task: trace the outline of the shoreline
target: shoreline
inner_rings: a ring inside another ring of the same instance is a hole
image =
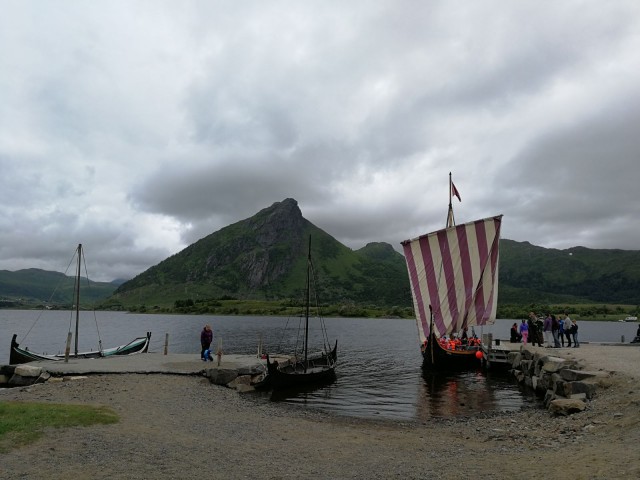
[[[1,478],[32,478],[49,471],[48,478],[182,478],[205,475],[215,478],[238,478],[257,477],[269,479],[300,478],[457,478],[469,476],[476,478],[539,478],[541,474],[549,478],[640,478],[640,459],[627,449],[640,441],[638,373],[634,370],[640,362],[640,349],[618,346],[584,345],[577,349],[543,349],[551,355],[575,359],[587,370],[614,372],[604,381],[585,411],[566,417],[552,417],[546,410],[534,408],[498,414],[404,422],[343,417],[320,412],[297,409],[261,401],[198,378],[168,375],[102,374],[75,381],[42,384],[3,391],[0,399],[106,405],[118,412],[119,424],[49,431],[36,444],[6,453],[0,463]]]

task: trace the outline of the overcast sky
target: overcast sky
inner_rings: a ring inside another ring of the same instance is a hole
[[[0,1],[0,269],[40,268],[64,271],[78,242],[84,244],[89,275],[97,281],[132,277],[205,236],[286,198],[296,199],[304,217],[355,250],[371,242],[384,240],[400,250],[400,241],[445,226],[450,171],[463,202],[453,201],[457,223],[504,213],[502,237],[552,248],[574,247],[640,249],[640,3],[636,1],[304,1]]]

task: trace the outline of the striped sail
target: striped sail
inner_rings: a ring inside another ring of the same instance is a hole
[[[499,240],[502,215],[496,216],[448,228],[402,242],[411,285],[414,307],[421,343],[425,342],[430,332],[430,321],[429,304],[433,310],[433,328],[437,336],[448,335],[463,328],[494,323],[496,314],[498,287]]]

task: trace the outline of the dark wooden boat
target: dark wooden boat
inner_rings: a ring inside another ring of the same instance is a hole
[[[449,370],[467,370],[481,367],[483,358],[480,346],[463,346],[458,349],[449,349],[445,347],[439,342],[434,333],[431,333],[427,341],[422,350],[423,360],[423,366],[428,369],[435,369],[444,371]]]
[[[71,331],[68,332],[68,358],[80,358],[87,359],[114,356],[129,355],[147,352],[149,347],[151,332],[147,332],[146,336],[142,337],[138,337],[126,344],[120,346],[104,349],[101,347],[102,343],[99,339],[99,350],[80,352],[78,350],[78,338],[80,311],[80,292],[81,270],[83,255],[82,244],[79,244],[76,250],[77,260],[77,266],[75,283],[73,304],[75,305],[75,339],[73,352],[70,351],[70,340],[73,335]],[[36,361],[57,361],[65,359],[65,354],[61,353],[52,355],[36,353],[26,348],[21,347],[17,341],[17,334],[14,334],[11,341],[10,354],[10,364],[14,365]]]
[[[311,238],[309,238],[309,246],[307,262],[307,270],[304,319],[304,337],[301,352],[297,352],[283,359],[281,354],[277,360],[272,360],[272,356],[267,355],[267,373],[260,385],[263,388],[281,388],[308,385],[318,385],[332,382],[336,378],[335,369],[337,362],[337,339],[332,349],[329,344],[324,322],[318,312],[317,316],[321,327],[324,344],[322,350],[311,353],[309,347],[309,325],[312,284],[315,278],[311,254]]]
[[[442,346],[441,339],[461,338],[461,333],[472,327],[491,324],[495,321],[498,293],[498,277],[499,243],[502,215],[482,219],[455,226],[451,200],[453,195],[461,197],[449,177],[449,210],[446,228],[402,242],[410,280],[413,301],[423,358],[423,368],[435,370],[457,370],[475,368],[481,365],[482,355],[479,344],[470,345],[463,342],[449,348]]]

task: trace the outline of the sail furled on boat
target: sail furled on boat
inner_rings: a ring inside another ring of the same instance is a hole
[[[438,336],[447,335],[464,327],[489,324],[495,321],[498,291],[499,244],[502,215],[498,215],[441,230],[402,242],[410,279],[414,308],[421,342],[427,341],[430,331],[430,321],[429,304],[433,310],[433,329]]]

